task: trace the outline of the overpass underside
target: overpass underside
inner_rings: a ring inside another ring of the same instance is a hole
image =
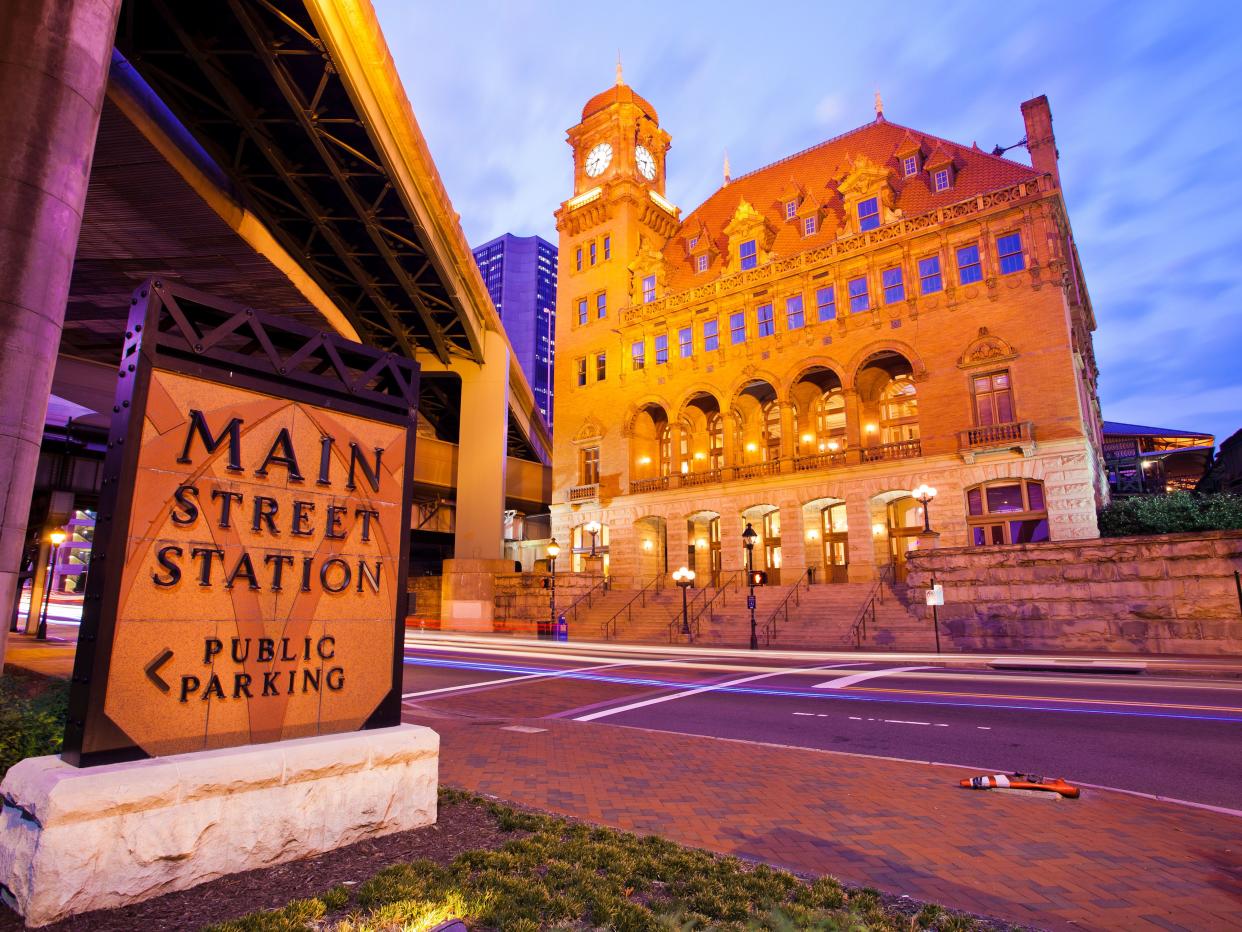
[[[105,436],[131,293],[147,278],[166,279],[416,359],[422,368],[412,530],[443,535],[441,550],[484,562],[502,558],[505,512],[529,514],[548,510],[550,438],[481,281],[369,6],[342,0],[246,0],[201,4],[124,0],[25,0],[9,19],[7,39],[0,39],[0,78],[15,103],[0,121],[0,247],[9,258],[0,264],[0,364],[8,408],[0,419],[0,458],[13,478],[0,502],[0,605],[12,606],[20,566],[48,564],[47,531],[95,505]]]

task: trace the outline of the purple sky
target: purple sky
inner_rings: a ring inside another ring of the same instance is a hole
[[[1213,432],[1219,441],[1242,426],[1242,6],[1227,3],[970,3],[858,5],[826,0],[811,3],[527,2],[410,3],[406,0],[374,0],[408,94],[472,245],[506,232],[556,239],[551,211],[572,192],[572,161],[564,136],[588,98],[612,84],[618,48],[623,56],[626,81],[655,106],[674,143],[668,159],[668,197],[688,213],[719,186],[724,148],[736,176],[870,121],[877,86],[890,119],[967,145],[1013,144],[1024,135],[1019,103],[1042,92],[1050,97],[1068,206],[1098,321],[1095,337],[1104,414],[1108,419]]]

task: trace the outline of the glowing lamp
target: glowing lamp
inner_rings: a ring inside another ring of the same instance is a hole
[[[865,424],[865,429],[866,433],[871,434],[875,433],[878,429],[876,424],[872,423]]]
[[[643,456],[639,458],[638,463],[643,466],[650,465],[652,461],[650,456]]]
[[[65,532],[58,530],[50,533],[49,538],[50,542],[55,546],[59,546],[66,540],[67,536]]]
[[[547,556],[554,560],[560,554],[560,547],[554,537],[549,543],[546,548]]]
[[[644,551],[651,552],[654,548],[654,543],[652,539],[648,538],[644,540],[642,544]]]
[[[817,539],[818,535],[817,530],[811,529],[806,532],[807,539],[813,541]]]
[[[701,550],[707,548],[708,544],[707,540],[704,538],[698,538],[696,542],[696,548]]]
[[[803,434],[801,438],[802,443],[809,445],[815,441],[813,435],[808,433],[809,434]]]
[[[694,459],[697,461],[701,461],[706,458],[706,454],[701,451],[694,453]]]
[[[828,450],[832,452],[836,452],[840,446],[837,441],[833,440],[828,442]]]
[[[756,452],[758,448],[756,443],[752,442],[747,443],[745,448],[747,452]]]
[[[879,537],[885,533],[886,527],[883,523],[874,523],[872,526],[872,530],[873,536]]]

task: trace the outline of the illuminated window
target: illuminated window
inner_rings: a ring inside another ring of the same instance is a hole
[[[1048,518],[1042,483],[1034,480],[1002,479],[974,486],[966,490],[966,497],[969,538],[973,546],[981,547],[1031,543],[1050,540]]]
[[[976,422],[977,426],[987,426],[1012,423],[1014,419],[1010,376],[1007,370],[995,373],[973,377],[972,384],[975,402]]]
[[[707,254],[703,254],[696,257],[696,272],[703,272],[707,271],[709,263],[709,258]]]
[[[886,444],[919,439],[918,406],[917,391],[911,375],[904,374],[894,377],[880,393],[880,423],[881,443]]]
[[[596,364],[596,381],[604,381],[606,377],[606,352],[601,352],[596,354],[595,362]]]
[[[610,259],[610,235],[605,235],[603,239],[603,258],[606,260]]]
[[[997,250],[1001,274],[1009,274],[1023,270],[1025,265],[1020,232],[1014,233],[997,238]]]
[[[934,176],[933,175],[934,187],[935,192],[941,192],[949,189],[951,185],[951,177],[950,170],[946,168],[935,171]]]
[[[655,361],[657,365],[666,364],[669,359],[668,336],[666,333],[656,335],[654,343],[655,347]]]
[[[880,224],[880,217],[878,199],[873,197],[859,202],[858,206],[859,230],[865,231],[877,228]]]
[[[818,320],[822,322],[836,318],[835,286],[827,286],[817,289],[816,294]]]
[[[804,236],[809,236],[814,234],[817,228],[815,215],[804,218],[803,225],[803,232]]]
[[[772,303],[766,303],[758,306],[756,310],[757,326],[757,334],[760,338],[774,335],[774,312]]]
[[[892,267],[882,271],[882,284],[885,303],[889,304],[903,300],[905,296],[904,289],[903,273],[901,267]]]
[[[584,298],[579,300],[578,305],[578,321],[579,325],[585,325],[588,321],[588,304],[587,299]]]
[[[803,298],[801,294],[787,297],[785,310],[786,314],[786,330],[794,330],[802,328],[805,322],[804,319]]]
[[[957,249],[956,254],[959,276],[959,283],[965,285],[982,280],[981,262],[978,244],[972,244]]]
[[[732,344],[738,344],[745,341],[745,316],[743,312],[735,312],[730,317],[730,331]]]
[[[593,485],[599,483],[599,446],[582,448],[580,455],[580,485]]]
[[[606,293],[602,292],[596,295],[597,318],[602,319],[606,317],[607,309]]]
[[[679,354],[680,358],[690,358],[693,354],[693,331],[691,327],[685,327],[678,330],[678,336]]]
[[[632,370],[643,370],[645,366],[645,343],[642,339],[632,343]]]
[[[861,276],[848,281],[848,290],[851,312],[855,313],[868,310],[870,306],[866,277]]]
[[[916,154],[903,158],[903,171],[905,177],[909,177],[918,173],[918,158]]]
[[[656,296],[656,279],[653,274],[642,279],[642,293],[643,303],[650,303],[654,301]]]
[[[584,357],[576,360],[577,378],[577,385],[580,387],[587,385],[587,359]]]
[[[755,240],[750,240],[740,244],[739,250],[740,266],[742,270],[754,269],[757,265],[757,249]]]
[[[702,326],[703,340],[704,351],[716,351],[719,347],[718,320],[713,318],[704,322]]]
[[[919,259],[918,265],[921,293],[928,294],[942,291],[943,285],[939,255]]]

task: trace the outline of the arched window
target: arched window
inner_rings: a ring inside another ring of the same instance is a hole
[[[714,412],[707,418],[707,427],[709,443],[710,468],[714,470],[724,468],[724,422],[720,412]]]
[[[969,538],[972,546],[981,547],[1031,543],[1050,540],[1043,484],[1037,480],[1002,479],[976,485],[966,490],[966,498]]]
[[[669,476],[671,471],[672,456],[671,425],[665,422],[660,435],[659,446],[659,475],[663,477]]]
[[[779,461],[781,454],[781,423],[779,403],[772,401],[763,407],[763,425],[764,443],[763,452],[764,460],[772,462]]]
[[[919,439],[918,410],[916,388],[912,377],[906,373],[894,377],[883,389],[880,396],[881,443],[886,444]]]
[[[846,422],[844,393],[840,387],[834,387],[821,395],[816,403],[816,424],[819,452],[835,452],[846,447]]]

